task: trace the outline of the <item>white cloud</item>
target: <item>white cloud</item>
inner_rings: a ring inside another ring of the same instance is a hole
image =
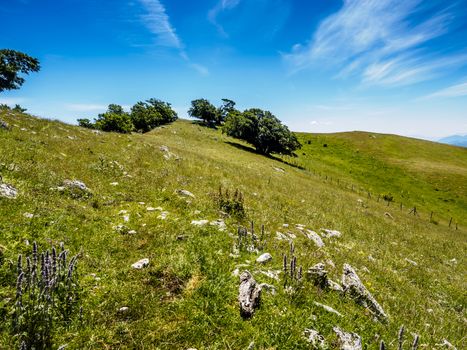
[[[449,98],[456,97],[467,96],[467,82],[466,82],[458,84],[454,85],[453,85],[435,92],[426,96],[425,96],[420,99],[442,98]]]
[[[181,58],[192,68],[202,75],[208,75],[209,73],[207,68],[199,64],[192,62],[184,48],[184,44],[177,34],[175,29],[172,25],[169,17],[164,6],[160,0],[137,0],[144,6],[145,13],[140,16],[141,20],[149,31],[155,35],[155,45],[178,49]]]
[[[191,67],[195,70],[200,74],[204,76],[205,76],[209,75],[209,71],[205,66],[195,63],[191,63],[190,66]]]
[[[458,65],[463,64],[464,55],[446,56],[425,53],[424,46],[431,40],[447,33],[449,25],[454,21],[454,17],[445,10],[436,13],[427,18],[423,11],[427,10],[428,5],[420,0],[346,0],[340,10],[322,21],[309,43],[294,45],[291,52],[283,55],[284,60],[289,64],[293,73],[310,67],[328,67],[337,71],[336,77],[343,78],[358,75],[365,84],[391,85],[395,86],[413,83],[430,78],[454,63]],[[411,24],[415,15],[419,17],[425,16],[425,20],[417,24]]]
[[[218,22],[218,18],[219,14],[225,11],[230,10],[236,7],[240,4],[241,0],[220,0],[208,13],[208,18],[210,22],[214,24],[217,28],[220,34],[221,34],[226,37],[228,36],[221,24]]]
[[[157,45],[181,49],[183,45],[181,41],[177,35],[175,30],[171,24],[165,8],[159,0],[139,0],[147,13],[141,15],[141,18],[148,30],[156,36],[156,43]]]

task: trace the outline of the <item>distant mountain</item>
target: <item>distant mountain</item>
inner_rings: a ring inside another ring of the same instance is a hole
[[[467,135],[453,135],[451,136],[445,137],[438,140],[438,142],[447,144],[459,146],[463,147],[467,147]]]

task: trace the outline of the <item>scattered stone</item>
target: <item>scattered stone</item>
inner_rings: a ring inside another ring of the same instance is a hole
[[[137,233],[137,231],[135,230],[130,230],[129,229],[128,234],[132,235]]]
[[[443,342],[439,344],[436,344],[436,346],[443,347],[447,347],[449,349],[453,350],[457,350],[457,348],[447,340],[445,339],[443,339]]]
[[[255,342],[253,341],[251,342],[250,343],[247,349],[248,350],[253,350],[255,345]]]
[[[279,270],[270,270],[266,271],[260,270],[259,272],[264,275],[273,279],[277,281],[279,281],[279,274],[282,272]]]
[[[126,215],[124,215],[123,218],[124,222],[129,222],[130,218],[130,215],[128,214]]]
[[[285,223],[282,225],[284,228],[288,228],[289,226],[289,224],[285,224]]]
[[[121,234],[129,234],[130,231],[128,227],[122,224],[120,224],[118,225],[113,227],[114,230]]]
[[[289,237],[288,237],[282,233],[278,231],[276,233],[276,239],[281,240],[289,240]]]
[[[0,119],[0,129],[2,129],[9,130],[10,128],[8,124],[8,122],[7,124],[4,120]]]
[[[384,216],[388,217],[388,218],[393,220],[394,218],[389,212],[385,212],[384,215]]]
[[[261,295],[261,287],[257,284],[255,280],[249,271],[245,270],[240,276],[239,296],[238,297],[240,310],[240,314],[243,319],[248,319],[252,317],[254,313],[256,308],[260,307]]]
[[[295,225],[296,229],[301,230],[301,231],[305,229],[305,225],[301,224],[297,224]]]
[[[82,181],[78,180],[64,180],[63,185],[66,187],[71,188],[75,188],[84,191],[89,191],[88,187]]]
[[[166,211],[162,211],[158,217],[158,219],[165,220],[167,217],[169,213]]]
[[[304,335],[306,339],[309,343],[311,343],[312,347],[316,349],[323,349],[327,348],[326,341],[325,343],[325,338],[315,330],[313,329],[305,329],[304,331]]]
[[[171,152],[170,151],[168,147],[168,146],[163,145],[158,149],[164,153],[163,157],[167,160],[169,160],[173,158],[176,160],[177,160],[181,159],[175,154]]]
[[[348,294],[352,298],[359,304],[369,309],[378,319],[383,320],[387,319],[387,315],[382,308],[365,287],[360,280],[354,269],[348,264],[344,264],[343,271],[342,284],[344,289],[344,293]]]
[[[274,170],[281,173],[285,173],[285,169],[278,167],[273,167]]]
[[[314,303],[317,307],[318,306],[331,313],[333,313],[340,317],[343,317],[343,315],[336,310],[329,306],[315,301]]]
[[[292,239],[296,239],[296,235],[295,234],[291,232],[287,232],[287,235]]]
[[[184,197],[188,197],[195,198],[195,196],[189,191],[185,190],[181,189],[183,190],[178,189],[177,191],[176,189],[176,194],[177,194]]]
[[[335,237],[339,237],[341,236],[341,232],[337,231],[338,230],[323,229],[323,236],[327,238]]]
[[[265,253],[263,254],[256,259],[256,262],[261,263],[265,263],[270,261],[271,259],[272,261],[272,257],[270,253]]]
[[[377,260],[371,255],[369,255],[368,258],[369,261],[375,262]]]
[[[276,293],[276,288],[272,285],[265,283],[261,283],[259,286],[261,290],[265,290],[272,295],[275,295]]]
[[[57,187],[56,189],[60,192],[68,192],[71,196],[73,198],[79,198],[92,195],[88,187],[82,181],[78,180],[70,180],[66,179],[68,180],[64,180],[62,186]]]
[[[202,219],[204,220],[192,220],[191,223],[192,225],[199,226],[204,226],[209,223],[209,220]]]
[[[129,310],[129,308],[125,306],[118,309],[120,310],[117,310],[121,313],[127,313]]]
[[[312,281],[314,285],[324,290],[328,287],[328,283],[327,270],[326,272],[324,263],[319,263],[308,269],[307,274],[308,279]]]
[[[179,241],[182,241],[187,239],[187,236],[185,235],[179,235],[175,238]]]
[[[341,350],[362,350],[362,346],[361,337],[355,333],[348,333],[342,330],[338,327],[333,327],[334,332],[335,332],[339,339],[339,343],[340,347]]]
[[[113,182],[109,184],[112,186],[117,186],[120,184],[117,182]]]
[[[453,265],[457,265],[457,260],[458,259],[454,258],[450,260],[449,259],[448,264]]]
[[[307,229],[305,232],[302,231],[306,236],[309,239],[313,241],[318,248],[320,248],[324,246],[324,243],[320,236],[315,232]]]
[[[22,215],[26,218],[31,219],[34,217],[34,214],[26,212]]]
[[[132,264],[131,267],[135,269],[142,269],[148,266],[149,264],[149,260],[148,258],[144,258]]]
[[[333,291],[343,292],[343,288],[337,283],[333,281],[328,278],[324,263],[318,263],[312,267],[307,271],[307,275],[308,279],[312,281],[316,287],[317,286],[323,290],[328,289],[335,290]]]
[[[234,277],[238,277],[240,275],[240,271],[239,268],[236,268],[232,273],[232,274]]]
[[[410,259],[406,258],[404,260],[409,263],[413,265],[413,266],[417,266],[418,265],[417,262],[414,261]]]
[[[162,211],[164,209],[161,207],[157,207],[155,208],[151,207],[147,207],[146,210],[150,212],[158,211]]]
[[[9,184],[3,183],[1,183],[1,177],[0,180],[0,197],[8,198],[10,199],[14,199],[16,198],[18,194],[18,190],[16,188]]]
[[[217,226],[220,232],[221,231],[225,231],[226,229],[226,225],[224,221],[225,220],[219,219],[212,221],[210,223],[211,226]]]

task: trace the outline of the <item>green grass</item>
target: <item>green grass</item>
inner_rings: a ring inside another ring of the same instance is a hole
[[[34,240],[44,249],[63,241],[73,254],[80,252],[79,271],[82,286],[83,322],[76,320],[69,328],[58,327],[53,335],[56,346],[68,344],[67,349],[245,349],[253,340],[257,349],[306,349],[310,347],[303,337],[304,328],[314,328],[324,335],[331,347],[335,347],[334,325],[359,334],[369,349],[376,348],[381,338],[394,349],[398,328],[404,323],[408,332],[420,333],[422,345],[430,349],[445,338],[459,348],[465,344],[466,208],[466,175],[467,153],[463,149],[392,136],[359,133],[326,135],[299,135],[302,141],[310,139],[297,158],[286,158],[303,169],[256,154],[246,145],[219,132],[182,120],[144,135],[95,134],[89,130],[20,114],[0,113],[0,117],[13,126],[11,131],[0,130],[0,171],[4,181],[18,188],[20,195],[14,200],[0,199],[0,244],[3,248],[3,262],[0,268],[0,307],[3,318],[14,302],[15,280],[14,275],[17,253],[29,254]],[[259,270],[282,269],[282,253],[288,252],[288,243],[274,239],[276,231],[285,232],[284,223],[290,224],[289,230],[297,235],[295,242],[298,264],[306,269],[321,261],[332,260],[336,268],[327,265],[331,279],[340,280],[343,262],[356,267],[363,282],[389,315],[389,323],[374,322],[366,310],[336,293],[319,291],[308,282],[294,296],[286,295],[280,283],[260,274]],[[256,254],[242,252],[239,258],[230,258],[238,222],[233,218],[226,218],[227,232],[221,232],[214,226],[195,227],[190,221],[200,219],[216,220],[220,214],[213,198],[220,186],[233,190],[240,189],[244,195],[247,218],[241,224],[265,225],[267,239],[264,251],[272,254],[273,260],[264,267],[255,265]],[[231,274],[236,265],[247,263],[256,280],[276,285],[277,295],[263,294],[263,304],[250,321],[243,321],[239,314],[237,298],[239,280]],[[389,206],[337,184],[337,179],[375,193],[391,193],[406,205],[420,205],[421,217],[415,217],[393,205]],[[293,227],[301,223],[316,231],[326,228],[342,231],[341,238],[325,241],[326,247],[318,249]],[[94,195],[88,199],[74,199],[50,189],[61,184],[64,179],[84,180]],[[0,348],[15,348],[7,322],[1,322]],[[126,210],[131,218],[125,225],[138,232],[133,235],[121,235],[112,226],[124,223],[120,210]],[[340,318],[315,306],[314,300],[338,309],[344,316]],[[134,271],[129,265],[144,257],[150,258],[149,268]],[[438,225],[428,222],[426,213],[432,210],[444,216]],[[166,220],[158,219],[159,212],[147,212],[149,206],[160,207],[169,212]],[[160,145],[165,145],[181,159],[164,159]],[[445,219],[452,214],[459,223],[459,229],[448,229]],[[186,189],[195,195],[194,199],[183,198],[174,193],[178,189]],[[334,179],[327,181],[314,173],[327,174]],[[124,315],[118,311],[123,305],[130,308]],[[407,263],[406,258],[416,261],[417,266]],[[29,219],[23,213],[33,213],[35,218]]]

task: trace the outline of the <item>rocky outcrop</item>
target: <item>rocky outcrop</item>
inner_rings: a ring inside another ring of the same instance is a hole
[[[252,317],[255,311],[260,305],[261,297],[261,293],[262,287],[258,284],[249,271],[245,270],[240,276],[240,282],[238,299],[239,303],[240,310],[240,314],[243,319],[248,319]]]
[[[337,336],[339,340],[339,346],[341,350],[362,350],[362,343],[361,338],[358,334],[354,333],[348,333],[342,330],[338,327],[333,327],[333,329]]]
[[[131,267],[135,269],[142,269],[148,266],[149,264],[149,260],[148,258],[144,258],[132,264]]]
[[[323,349],[327,348],[327,345],[325,341],[325,338],[315,330],[313,329],[305,329],[304,331],[304,335],[307,341],[311,344],[314,349]]]
[[[324,290],[329,289],[341,292],[343,291],[342,287],[337,283],[329,279],[327,275],[327,271],[324,263],[319,263],[311,267],[307,272],[307,278],[312,281],[314,285],[319,287],[319,288]]]
[[[16,188],[9,184],[3,183],[1,183],[1,177],[0,179],[0,197],[2,197],[12,199],[16,198],[18,194],[18,192]]]
[[[383,309],[366,288],[360,280],[357,274],[353,268],[348,264],[344,264],[343,271],[342,284],[344,289],[344,293],[348,295],[353,299],[359,304],[367,308],[380,320],[386,320],[387,316]]]
[[[272,257],[270,253],[265,253],[261,255],[256,259],[256,262],[261,263],[265,263],[273,259],[272,258]]]

